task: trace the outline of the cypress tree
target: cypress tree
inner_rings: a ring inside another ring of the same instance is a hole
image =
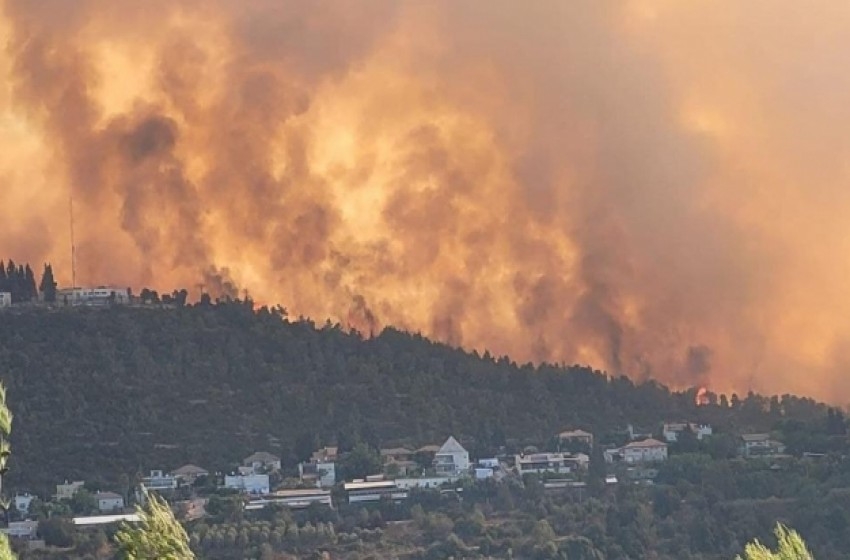
[[[23,296],[25,301],[32,301],[38,298],[38,289],[34,273],[29,264],[26,264],[24,271],[24,283]]]
[[[53,274],[52,267],[48,262],[44,266],[44,270],[42,276],[40,286],[40,291],[45,301],[51,303],[55,302],[56,296],[57,282],[56,284]]]

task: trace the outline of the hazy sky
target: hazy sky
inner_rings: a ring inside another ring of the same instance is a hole
[[[578,362],[682,386],[705,384],[717,391],[800,392],[844,404],[850,397],[850,233],[850,71],[850,3],[843,0],[804,3],[789,0],[713,1],[317,0],[151,0],[1,0],[0,37],[8,38],[0,55],[0,255],[38,264],[51,260],[63,285],[70,283],[68,201],[73,192],[78,250],[78,283],[207,289],[219,294],[246,289],[261,303],[283,303],[294,314],[331,318],[367,331],[391,323],[453,343],[522,359]]]

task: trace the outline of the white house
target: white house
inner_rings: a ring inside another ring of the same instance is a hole
[[[156,491],[172,490],[177,488],[178,483],[177,478],[160,470],[151,470],[149,476],[143,477],[142,482],[146,489]]]
[[[630,442],[621,449],[621,454],[622,458],[625,462],[630,464],[663,461],[667,459],[667,444],[657,440],[650,438],[645,440]]]
[[[437,452],[434,459],[434,464],[437,475],[442,476],[458,476],[467,473],[470,465],[468,452],[464,449],[454,437],[450,436]]]
[[[500,468],[500,463],[497,458],[493,457],[494,458],[482,458],[478,459],[477,463],[479,467],[484,468],[496,469]]]
[[[238,490],[250,494],[268,494],[270,490],[269,474],[252,474],[248,475],[225,475],[225,487]]]
[[[255,473],[275,472],[281,470],[281,460],[279,457],[267,452],[256,452],[243,460],[243,466],[250,468]]]
[[[664,438],[669,444],[678,441],[679,435],[689,429],[696,437],[700,442],[705,437],[713,435],[713,430],[711,426],[707,424],[700,424],[685,422],[678,422],[674,423],[665,423],[662,432]]]
[[[335,462],[311,462],[303,462],[298,464],[299,477],[302,482],[307,481],[314,481],[317,487],[322,488],[332,487],[336,482]]]
[[[14,498],[14,502],[15,508],[18,512],[25,513],[29,512],[30,505],[33,500],[36,497],[29,494],[30,493],[26,493],[22,495],[16,495]]]
[[[475,480],[483,480],[488,479],[494,477],[495,473],[494,469],[489,467],[476,467],[474,470]]]
[[[12,297],[10,292],[0,292],[0,308],[12,307]]]
[[[562,474],[572,472],[580,468],[585,468],[589,461],[589,457],[585,454],[580,453],[576,454],[562,453],[536,453],[527,455],[515,455],[515,465],[519,475],[529,474],[552,473],[558,473]]]
[[[79,490],[84,486],[84,481],[75,481],[71,482],[65,481],[64,485],[59,483],[56,487],[56,497],[58,500],[67,499],[71,499],[76,493]]]
[[[119,494],[112,492],[99,492],[95,494],[95,500],[98,506],[99,511],[104,512],[113,512],[117,510],[122,510],[124,507],[124,498]]]

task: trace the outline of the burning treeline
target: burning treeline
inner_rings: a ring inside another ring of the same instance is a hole
[[[825,2],[817,12],[793,1],[731,3],[721,10],[708,1],[537,2],[204,0],[134,2],[110,0],[3,0],[0,112],[0,253],[69,271],[68,199],[74,195],[79,283],[204,287],[216,294],[247,288],[258,302],[284,302],[293,313],[332,318],[368,332],[390,323],[454,343],[524,359],[579,362],[683,385],[706,383],[719,390],[799,391],[834,400],[850,395],[841,375],[850,360],[850,299],[845,294],[850,268],[850,194],[846,156],[850,147],[847,73],[839,71],[850,40],[850,8],[845,1]]]

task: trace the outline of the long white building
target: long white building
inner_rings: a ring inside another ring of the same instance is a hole
[[[349,503],[372,502],[377,502],[383,500],[401,501],[407,499],[408,493],[407,489],[400,488],[394,480],[378,480],[374,481],[358,480],[345,483],[344,488],[348,496]]]
[[[115,304],[125,305],[130,303],[130,289],[111,286],[100,286],[98,287],[80,287],[64,288],[56,290],[56,303],[60,305],[79,306],[95,306]]]

